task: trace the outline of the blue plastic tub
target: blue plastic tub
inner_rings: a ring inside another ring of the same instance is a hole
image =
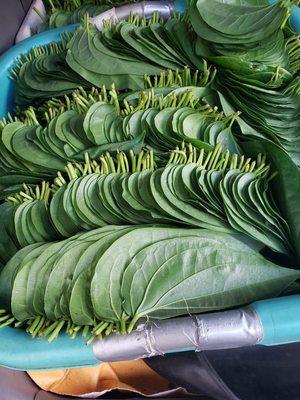
[[[23,330],[8,327],[0,330],[0,365],[13,369],[24,370],[47,369],[70,368],[89,366],[99,363],[93,353],[93,346],[87,346],[84,340],[79,336],[71,341],[67,335],[61,334],[59,338],[50,344],[44,339],[34,340]],[[33,47],[60,41],[60,35],[65,32],[74,32],[79,24],[75,24],[60,28],[38,34],[21,42],[14,46],[8,51],[0,57],[0,86],[1,90],[0,105],[0,118],[4,116],[13,109],[14,87],[13,81],[10,78],[10,71],[19,55],[28,53]],[[263,323],[269,327],[269,339],[263,344],[270,344],[272,339],[274,343],[279,340],[284,343],[284,337],[292,334],[287,326],[285,335],[280,335],[280,331],[275,332],[276,328],[268,316],[273,314],[280,306],[277,299],[262,306],[259,302],[257,308],[260,313],[262,313]],[[291,18],[291,24],[296,31],[300,32],[300,8],[296,6],[294,12]],[[179,12],[183,12],[186,6],[186,0],[175,0],[175,7]],[[289,303],[291,311],[295,312],[294,307],[291,307],[292,303],[300,309],[300,296],[296,297]],[[294,341],[300,339],[300,318],[297,327],[293,325],[294,332],[298,331]],[[291,319],[291,313],[285,312],[282,315],[286,327],[286,316]],[[281,340],[274,338],[282,336]],[[285,302],[285,311],[287,310],[286,301]]]

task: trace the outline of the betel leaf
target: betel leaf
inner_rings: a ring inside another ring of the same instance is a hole
[[[35,257],[48,247],[48,244],[35,243],[24,248],[20,250],[10,259],[1,273],[0,286],[0,298],[1,304],[9,310],[11,306],[11,297],[14,281],[17,274],[24,264]]]
[[[280,0],[277,4],[270,5],[262,4],[258,5],[250,2],[241,2],[237,0],[226,2],[219,0],[205,1],[207,0],[193,0],[189,8],[192,25],[198,35],[206,40],[215,43],[233,44],[235,43],[240,45],[257,42],[267,37],[280,28],[285,21],[288,9],[292,2],[285,7]]]
[[[275,172],[277,173],[275,177],[271,182],[273,194],[282,214],[288,223],[291,231],[291,242],[292,242],[297,255],[298,263],[300,263],[300,200],[299,196],[300,190],[300,170],[293,162],[287,153],[278,146],[270,141],[264,140],[247,142],[246,141],[244,148],[248,150],[249,154],[257,154],[262,152],[266,154],[268,160],[272,165]]]
[[[229,235],[203,230],[197,237],[178,240],[174,239],[165,240],[158,244],[151,245],[138,253],[132,260],[125,271],[122,286],[123,308],[133,318],[129,331],[141,317],[168,318],[184,314],[212,311],[218,309],[228,308],[253,301],[254,297],[260,299],[278,295],[296,279],[300,276],[299,271],[282,268],[266,260],[263,256],[243,245],[235,238]]]
[[[0,205],[0,222],[1,220],[0,229],[0,261],[4,264],[9,261],[10,258],[17,252],[20,247],[16,240],[16,236],[15,227],[13,222],[14,218],[15,207],[8,203],[4,203]]]
[[[122,301],[120,295],[120,291],[122,276],[126,267],[130,260],[137,252],[151,243],[170,238],[175,236],[180,237],[186,235],[190,235],[190,231],[184,229],[162,226],[150,226],[144,226],[136,227],[131,232],[127,233],[113,243],[101,257],[96,265],[94,274],[91,281],[91,297],[95,314],[98,318],[111,321],[119,321],[122,317]],[[195,236],[199,230],[195,230]]]
[[[88,253],[85,252],[82,256],[81,261],[77,263],[69,290],[69,309],[72,321],[76,324],[92,325],[95,317],[95,314],[92,305],[90,291],[91,278],[94,272],[97,261],[101,256],[116,240],[127,232],[134,228],[130,227],[114,226],[109,226],[110,232],[105,232],[105,227],[100,230],[105,233],[105,237],[103,236],[100,241],[98,240]],[[91,258],[86,261],[88,255]]]
[[[123,276],[121,291],[122,297],[126,298],[131,301],[128,303],[129,309],[125,305],[125,310],[128,315],[133,315],[136,309],[141,303],[145,294],[143,286],[139,286],[138,281],[141,277],[140,273],[144,267],[143,271],[144,279],[147,280],[147,276],[157,269],[158,261],[160,258],[163,266],[168,258],[174,259],[180,252],[184,253],[196,249],[201,250],[203,255],[207,253],[209,247],[207,240],[212,248],[216,244],[224,247],[224,251],[239,251],[241,252],[250,250],[240,240],[244,236],[236,237],[239,240],[234,240],[234,236],[226,235],[214,232],[207,230],[203,231],[199,231],[197,237],[194,230],[190,230],[191,235],[187,237],[170,237],[168,241],[161,241],[152,243],[138,252],[132,260],[126,269]],[[147,253],[152,255],[145,257]],[[184,274],[184,270],[180,271]],[[194,261],[192,264],[195,265]]]

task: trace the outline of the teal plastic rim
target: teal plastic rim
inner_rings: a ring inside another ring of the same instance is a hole
[[[270,346],[298,342],[300,342],[300,295],[292,295],[273,299],[255,302],[251,305],[256,311],[262,325],[264,334],[262,340],[259,344]]]
[[[80,332],[75,339],[71,339],[67,334],[61,333],[58,338],[49,344],[46,339],[34,339],[24,330],[7,327],[0,330],[0,365],[12,369],[25,371],[30,370],[69,369],[96,365],[101,362],[93,355],[93,345],[86,345],[86,339],[82,338]]]
[[[175,8],[176,11],[182,14],[186,11],[188,4],[188,0],[174,0],[174,4]]]
[[[29,52],[34,47],[48,44],[52,42],[59,42],[61,39],[61,35],[65,32],[74,32],[79,24],[75,24],[64,27],[51,30],[33,36],[15,45],[0,57],[0,86],[1,90],[0,103],[0,118],[5,117],[8,112],[12,111],[14,103],[14,83],[10,76],[10,72],[18,57]]]

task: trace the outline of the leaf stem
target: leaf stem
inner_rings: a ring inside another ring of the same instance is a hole
[[[53,331],[48,340],[49,344],[50,343],[55,339],[57,338],[61,330],[65,324],[66,321],[62,320],[63,321],[59,321],[56,327]]]
[[[135,315],[131,321],[127,329],[127,333],[131,333],[133,330],[136,324],[140,318],[140,315]]]

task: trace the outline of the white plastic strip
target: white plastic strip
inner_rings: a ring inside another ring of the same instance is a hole
[[[262,340],[263,332],[259,319],[254,309],[248,308],[201,315],[195,315],[167,320],[150,321],[144,324],[140,324],[135,331],[127,335],[110,335],[104,339],[96,341],[93,346],[95,357],[102,361],[117,361],[143,358],[186,350],[191,350],[195,351],[225,349],[249,346],[257,344]]]
[[[16,36],[15,42],[17,43],[32,36],[33,32],[37,31],[42,22],[41,15],[42,17],[46,16],[46,10],[42,0],[34,0],[31,5],[23,22]],[[38,15],[38,13],[34,10],[38,11],[40,15]]]
[[[158,11],[161,17],[165,19],[169,17],[175,9],[173,1],[161,0],[163,1],[143,1],[143,2],[126,5],[115,8],[110,9],[96,17],[90,18],[90,22],[94,25],[100,30],[102,29],[103,21],[107,20],[111,20],[115,22],[129,17],[131,13],[138,15],[141,17],[145,16],[147,18],[151,16],[154,11]]]

